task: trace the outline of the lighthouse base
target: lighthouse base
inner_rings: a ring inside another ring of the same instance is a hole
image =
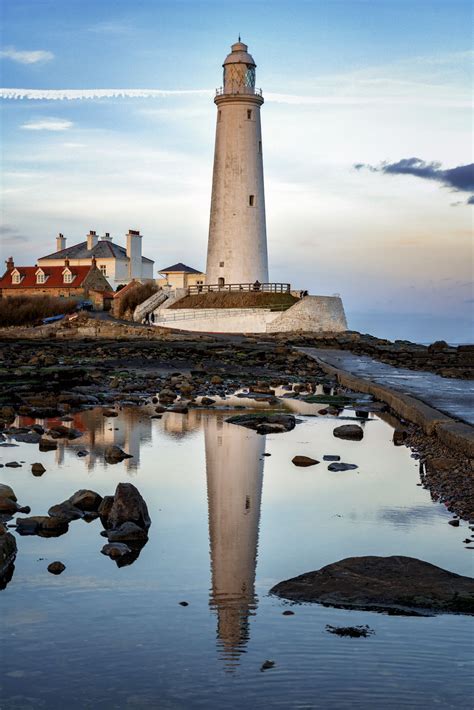
[[[308,295],[299,300],[285,311],[275,311],[268,308],[205,308],[157,309],[154,313],[154,322],[157,326],[180,330],[213,333],[265,333],[288,332],[341,332],[347,330],[347,323],[341,298],[336,296],[314,296]]]

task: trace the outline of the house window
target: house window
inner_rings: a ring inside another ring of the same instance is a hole
[[[73,278],[72,273],[70,272],[65,272],[64,275],[64,283],[71,283]]]
[[[255,196],[253,195],[249,195],[249,206],[251,207],[255,206]]]
[[[204,283],[203,280],[197,280],[196,283],[198,285],[202,285]]]
[[[12,275],[12,283],[19,284],[21,279],[20,274],[18,273],[16,273]]]
[[[42,272],[41,272],[37,274],[36,281],[38,284],[42,284],[45,283],[45,274]]]
[[[219,262],[219,266],[222,267],[224,267],[224,261],[220,261],[222,262]]]
[[[249,121],[252,117],[252,110],[247,110],[247,119],[249,119]]]
[[[101,264],[99,268],[100,268],[101,273],[105,276],[107,275],[106,272],[107,266],[103,264]]]

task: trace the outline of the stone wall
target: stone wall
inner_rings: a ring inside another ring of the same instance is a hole
[[[293,306],[279,315],[268,325],[267,332],[339,332],[347,330],[347,323],[341,298],[334,296],[306,296]]]

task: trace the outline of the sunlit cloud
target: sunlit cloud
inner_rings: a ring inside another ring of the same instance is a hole
[[[21,125],[21,128],[25,130],[36,131],[43,131],[60,132],[65,131],[73,127],[74,123],[69,120],[53,118],[43,118],[45,119],[33,120],[25,123]]]
[[[18,50],[13,47],[8,47],[0,52],[0,56],[9,59],[18,63],[27,65],[50,61],[54,58],[54,54],[52,52],[44,50],[32,50],[28,51],[24,50]]]

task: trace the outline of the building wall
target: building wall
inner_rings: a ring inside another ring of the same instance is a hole
[[[269,282],[266,231],[262,144],[260,114],[261,97],[250,95],[216,97],[218,112],[217,120],[206,276],[206,284],[217,284],[222,277],[225,283],[252,283],[258,280],[262,283]],[[254,206],[248,204],[251,194],[254,198]],[[251,112],[251,119],[246,116]]]
[[[311,332],[324,331],[339,332],[347,330],[347,323],[341,298],[334,296],[306,296],[289,309],[278,315],[269,325],[266,332],[304,331]]]
[[[189,286],[196,285],[200,283],[205,283],[206,275],[201,273],[197,274],[189,274],[182,272],[175,272],[173,273],[169,273],[166,278],[157,280],[158,285],[162,287],[167,286],[174,289],[177,288],[188,288]]]
[[[98,268],[105,267],[105,277],[114,289],[120,284],[125,284],[130,281],[129,274],[128,259],[120,259],[112,258],[98,258],[96,261]],[[153,262],[149,262],[142,259],[142,277],[136,277],[142,280],[153,280]],[[64,259],[41,259],[37,262],[39,266],[55,266],[64,264]],[[70,266],[91,265],[93,259],[89,258],[81,259],[69,259]]]
[[[77,288],[60,287],[56,288],[25,288],[23,289],[18,287],[14,289],[3,288],[1,294],[2,297],[6,298],[10,297],[23,296],[31,297],[44,296],[67,298],[75,298],[82,299],[86,297],[86,293],[83,287]]]

